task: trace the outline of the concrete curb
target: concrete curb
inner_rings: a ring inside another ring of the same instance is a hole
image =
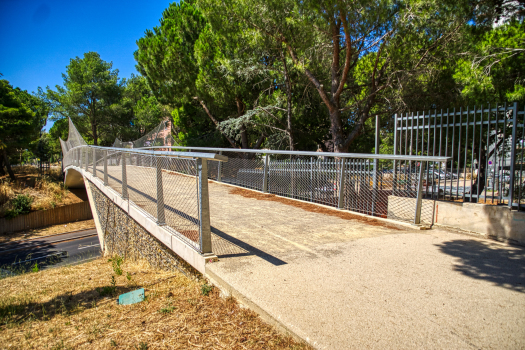
[[[312,344],[306,339],[304,339],[298,335],[279,320],[274,317],[267,312],[246,296],[238,291],[214,273],[207,268],[204,276],[212,284],[220,290],[224,297],[232,296],[244,306],[257,313],[262,320],[274,327],[281,333],[285,335],[290,336],[295,340],[313,347],[316,344]]]

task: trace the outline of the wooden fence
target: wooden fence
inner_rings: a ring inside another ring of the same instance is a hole
[[[47,226],[72,222],[80,220],[88,220],[93,218],[88,200],[80,203],[59,207],[53,209],[36,211],[25,215],[21,215],[11,219],[0,218],[0,234],[19,231]]]

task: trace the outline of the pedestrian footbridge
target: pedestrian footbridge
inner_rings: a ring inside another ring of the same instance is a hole
[[[256,254],[275,264],[281,263],[266,252],[268,246],[280,249],[288,244],[303,246],[308,251],[310,242],[330,241],[335,236],[356,228],[366,231],[362,223],[372,218],[385,227],[396,223],[426,224],[432,221],[433,207],[425,207],[425,175],[432,163],[446,161],[444,157],[411,156],[279,151],[242,149],[184,147],[175,144],[164,122],[144,137],[134,142],[124,143],[118,140],[110,147],[88,145],[70,120],[68,141],[61,141],[66,185],[71,188],[86,187],[102,248],[111,253],[108,241],[110,235],[112,244],[134,244],[134,251],[150,249],[151,240],[138,239],[132,235],[139,230],[152,236],[155,242],[204,274],[207,264],[219,257],[247,254]],[[321,222],[296,212],[293,218],[283,202],[295,206],[294,210],[302,206],[310,213],[318,208],[351,214],[364,219],[356,222],[331,220]],[[286,227],[302,228],[299,241],[289,240]],[[284,207],[268,206],[258,199],[279,200]],[[285,226],[281,229],[274,227],[278,223]],[[273,227],[271,235],[266,233],[269,227]]]

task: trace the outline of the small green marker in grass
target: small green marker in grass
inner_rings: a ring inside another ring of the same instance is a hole
[[[145,292],[144,288],[143,288],[123,294],[119,295],[118,300],[118,304],[121,305],[127,305],[137,303],[143,301],[145,296]]]

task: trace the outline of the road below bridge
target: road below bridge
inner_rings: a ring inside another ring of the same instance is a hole
[[[50,236],[34,239],[12,242],[0,246],[0,267],[9,270],[25,270],[37,263],[40,269],[45,268],[62,266],[77,263],[97,257],[101,255],[99,241],[97,234],[95,229],[87,230]]]

